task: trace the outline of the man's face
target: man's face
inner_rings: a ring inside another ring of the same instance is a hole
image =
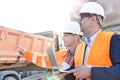
[[[75,40],[74,42],[75,38],[74,36],[76,35],[68,33],[64,33],[63,36],[64,46],[69,47],[70,47],[74,44]]]
[[[80,27],[82,32],[86,33],[86,32],[90,25],[90,16],[91,18],[90,14],[81,14],[80,17],[81,17],[80,22]]]

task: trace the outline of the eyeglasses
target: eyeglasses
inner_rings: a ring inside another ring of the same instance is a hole
[[[85,13],[81,13],[80,16],[80,20],[81,20],[86,17],[90,17],[94,15],[95,14]]]
[[[77,34],[69,33],[63,33],[66,34],[71,35],[75,35]]]

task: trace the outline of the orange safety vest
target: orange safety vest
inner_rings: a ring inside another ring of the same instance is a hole
[[[49,58],[47,55],[43,57],[42,56],[42,55],[35,53],[31,53],[30,51],[26,51],[25,55],[24,56],[28,61],[32,62],[38,66],[43,67],[42,59],[46,60],[45,61],[46,66],[44,67],[48,68],[52,68],[51,65]],[[67,59],[68,55],[67,50],[65,49],[63,49],[55,53],[55,57],[58,65],[60,67],[63,62]]]
[[[99,33],[96,38],[92,45],[91,49],[90,50],[88,58],[86,62],[87,65],[94,66],[107,66],[105,67],[110,66],[112,65],[112,64],[109,53],[110,46],[110,42],[112,35],[116,32],[107,32],[103,31]],[[81,41],[81,45],[80,43],[76,50],[75,54],[74,58],[75,56],[75,67],[80,66],[83,64],[84,53],[86,44],[85,44],[84,40],[82,43]],[[92,80],[89,78],[87,78],[87,80]]]

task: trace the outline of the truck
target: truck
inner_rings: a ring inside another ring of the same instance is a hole
[[[30,33],[25,32],[13,29],[1,26],[0,27],[0,80],[45,80],[44,77],[48,70],[48,69],[40,67],[39,67],[28,61],[18,53],[18,51],[16,45],[19,45],[32,52],[37,53],[41,55],[41,54],[45,54],[46,52],[47,47],[50,46],[51,46],[54,51],[55,49],[55,39],[53,36],[52,38],[41,35],[37,35]]]

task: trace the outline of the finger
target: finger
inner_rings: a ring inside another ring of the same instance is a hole
[[[63,73],[61,74],[60,75],[64,76],[68,74],[66,73]]]
[[[22,46],[18,45],[15,46],[19,49],[24,49]]]
[[[74,77],[75,76],[78,78],[80,78],[80,72],[78,71],[74,73]]]
[[[82,66],[77,66],[79,67],[76,67],[73,69],[67,71],[67,73],[74,73],[78,71],[79,71],[79,68],[80,70]]]
[[[57,75],[61,78],[64,78],[67,74],[68,73],[64,73]]]
[[[79,69],[76,68],[74,69],[68,70],[67,73],[74,73]]]

